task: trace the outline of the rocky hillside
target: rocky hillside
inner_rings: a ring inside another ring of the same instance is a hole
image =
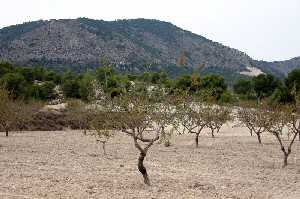
[[[267,72],[274,74],[278,76],[287,75],[287,73],[297,68],[300,68],[300,57],[297,57],[292,59],[284,61],[267,62],[263,61],[253,61],[253,63],[252,64],[261,69]]]
[[[80,71],[99,66],[99,62],[101,58],[105,58],[119,70],[123,71],[140,72],[147,70],[155,70],[164,69],[172,73],[177,73],[183,70],[190,70],[200,68],[204,68],[205,71],[232,73],[233,72],[237,74],[245,72],[250,67],[257,67],[263,71],[270,72],[277,74],[284,74],[292,68],[300,66],[300,58],[286,62],[278,62],[274,63],[260,62],[253,60],[243,52],[227,47],[207,39],[203,37],[181,29],[169,23],[155,20],[140,19],[128,20],[106,21],[83,18],[78,19],[69,19],[31,22],[4,28],[0,30],[0,59],[12,62],[19,65],[41,65],[57,69],[62,70],[68,67],[75,71]]]

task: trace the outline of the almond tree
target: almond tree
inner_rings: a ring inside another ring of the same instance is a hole
[[[295,101],[294,107],[295,111],[295,115],[293,116],[298,116],[299,114],[300,109],[299,111],[299,109],[300,105],[299,107],[300,103],[299,104],[300,100],[300,95],[298,93],[297,89],[297,85],[294,81],[293,86],[291,91],[291,95],[294,97]],[[300,133],[298,133],[298,139],[300,142]],[[297,120],[297,117],[295,117],[293,118]]]
[[[237,117],[239,121],[239,123],[233,127],[239,126],[243,126],[247,128],[248,128],[250,135],[253,136],[254,128],[254,123],[252,121],[252,114],[250,110],[245,108],[239,108],[238,112],[237,113]]]
[[[294,113],[292,113],[291,109],[276,109],[269,111],[263,118],[265,121],[266,128],[271,134],[275,136],[278,143],[279,144],[284,156],[283,167],[286,167],[288,163],[288,158],[292,151],[292,147],[296,138],[300,131],[299,115]],[[288,127],[288,134],[291,135],[292,139],[287,141],[284,137],[284,136],[286,132],[284,127]]]
[[[206,105],[202,105],[197,103],[190,109],[189,117],[191,122],[194,126],[196,128],[191,129],[189,132],[193,134],[195,134],[195,144],[198,149],[199,141],[199,136],[202,131],[208,126],[211,121],[209,116],[208,118],[208,116],[211,110],[211,107]]]
[[[187,133],[190,133],[197,128],[197,124],[196,126],[195,121],[192,116],[193,116],[194,108],[198,105],[192,106],[196,103],[194,103],[194,99],[192,97],[185,93],[182,97],[179,97],[177,103],[176,102],[177,119],[181,124],[183,128],[183,132],[179,133],[181,134],[185,134],[187,130]]]
[[[172,112],[171,107],[166,104],[162,104],[158,105],[159,106],[155,108],[156,110],[153,114],[153,121],[156,126],[161,130],[160,135],[160,142],[163,142],[166,148],[170,146],[170,139],[172,135],[173,131],[172,130],[168,131],[167,128],[169,126],[173,124],[174,124],[174,120],[175,114],[176,113]]]
[[[266,112],[267,114],[266,110],[260,107],[255,107],[257,108],[242,108],[239,110],[238,111],[238,117],[242,125],[248,128],[249,129],[251,136],[254,132],[257,136],[257,137],[259,144],[262,144],[261,138],[261,134],[265,132],[266,132],[266,122],[268,122],[264,119]]]
[[[153,119],[154,125],[155,125],[161,130],[160,135],[160,141],[164,142],[164,146],[169,147],[170,145],[170,141],[171,137],[173,134],[175,129],[178,129],[178,120],[176,120],[177,113],[176,110],[176,96],[164,96],[164,101],[160,102],[162,103],[158,103],[153,107],[155,107],[153,111]]]
[[[195,134],[195,145],[197,149],[199,145],[199,136],[202,131],[207,127],[208,127],[208,124],[212,121],[213,117],[210,117],[211,113],[210,114],[212,106],[205,104],[197,99],[188,96],[183,97],[177,106],[178,118],[181,122],[183,129],[187,131],[187,133]],[[182,132],[185,133],[185,131]]]
[[[211,134],[212,138],[215,138],[215,132],[218,133],[223,125],[231,119],[230,113],[231,115],[231,111],[229,108],[220,106],[213,106],[210,110],[208,116],[207,115],[209,123],[208,121],[207,127],[211,130]]]
[[[142,175],[144,179],[144,183],[147,185],[150,185],[150,180],[146,169],[144,165],[144,160],[150,147],[157,141],[159,140],[161,129],[155,127],[152,120],[153,118],[153,105],[148,101],[147,97],[143,96],[139,96],[123,95],[113,100],[113,105],[106,110],[101,109],[97,115],[102,115],[98,121],[99,123],[104,122],[110,125],[109,129],[117,130],[121,133],[124,133],[132,138],[134,142],[134,146],[137,148],[140,153],[137,166],[139,171]],[[151,129],[154,131],[149,131]]]
[[[110,120],[108,120],[104,117],[112,116],[104,112],[100,112],[94,116],[96,117],[91,121],[90,125],[93,130],[95,131],[94,134],[95,137],[97,142],[100,142],[102,145],[103,153],[105,156],[107,155],[106,150],[106,144],[109,140],[110,138],[114,136],[114,129]]]
[[[186,97],[182,99],[182,101],[177,105],[178,119],[180,120],[183,127],[188,133],[195,134],[195,145],[198,149],[199,143],[199,137],[200,133],[204,130],[211,121],[212,117],[208,117],[211,111],[211,106],[207,105],[196,99],[193,99],[189,97]]]

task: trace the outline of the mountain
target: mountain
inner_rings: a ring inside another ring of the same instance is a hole
[[[284,61],[267,62],[265,61],[253,61],[253,63],[252,64],[266,72],[271,73],[277,76],[286,75],[291,71],[297,68],[300,68],[300,57],[297,57],[292,59]]]
[[[87,19],[88,18],[79,18],[77,19],[68,19],[41,21],[30,22],[0,29],[0,60],[9,61],[17,65],[31,66],[40,65],[58,70],[63,70],[66,68],[76,71],[81,71],[98,67],[101,59],[105,58],[117,69],[121,71],[140,72],[150,70],[159,70],[163,69],[173,74],[177,74],[186,71],[198,70],[198,68],[204,68],[204,71],[231,75],[236,74],[251,75],[254,69],[257,73],[264,72],[270,72],[279,76],[285,74],[292,69],[300,66],[300,58],[282,62],[275,62],[273,63],[254,60],[243,52],[230,48],[218,43],[175,26],[170,23],[156,20],[140,19],[108,21]]]

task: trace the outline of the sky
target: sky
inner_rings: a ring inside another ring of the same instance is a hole
[[[83,0],[0,0],[1,5],[0,20],[0,28],[11,25],[43,19],[56,19],[86,17],[88,18],[108,20],[142,18],[156,19],[170,22],[181,28],[188,30],[212,40],[242,51],[254,58],[259,60],[274,61],[284,60],[300,56],[300,0]]]

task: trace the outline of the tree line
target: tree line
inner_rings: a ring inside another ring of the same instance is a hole
[[[199,96],[207,100],[212,100],[222,103],[233,103],[244,100],[246,101],[250,100],[260,102],[264,100],[270,104],[278,104],[295,103],[295,98],[298,94],[300,87],[300,69],[296,69],[289,73],[285,79],[281,80],[270,74],[261,74],[255,77],[244,79],[240,79],[234,83],[233,88],[228,87],[223,77],[219,75],[202,75],[198,73],[193,73],[189,75],[185,74],[178,76],[173,80],[164,72],[147,72],[140,74],[126,74],[118,73],[107,63],[102,63],[101,66],[94,71],[89,71],[78,74],[67,71],[63,73],[58,73],[46,69],[42,67],[14,67],[10,64],[6,62],[0,62],[0,85],[4,86],[11,94],[14,98],[31,99],[46,101],[62,98],[68,99],[70,98],[81,99],[85,101],[91,100],[100,90],[113,96],[128,92],[133,86],[138,87],[142,90],[156,88],[163,88],[170,93],[180,91]]]

